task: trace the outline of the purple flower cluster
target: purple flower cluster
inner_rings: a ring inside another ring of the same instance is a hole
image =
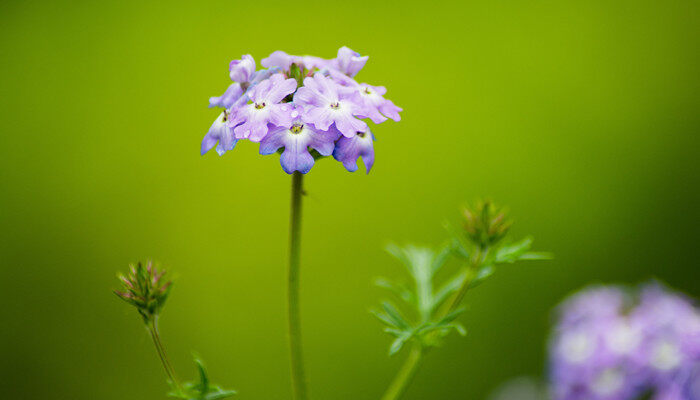
[[[618,287],[593,287],[577,294],[565,301],[559,308],[559,319],[551,339],[550,360],[550,377],[553,400],[634,400],[650,394],[652,400],[700,400],[700,312],[689,299],[668,290],[657,284],[643,286],[638,293],[632,294]]]
[[[215,147],[219,156],[234,148],[238,140],[246,139],[260,144],[260,153],[266,155],[281,152],[280,160],[283,170],[289,174],[297,171],[305,174],[313,167],[315,159],[331,155],[349,171],[357,171],[357,158],[362,158],[368,174],[374,163],[373,135],[364,119],[368,119],[377,125],[389,119],[399,121],[402,109],[384,97],[387,88],[356,82],[354,77],[364,66],[368,59],[345,46],[338,50],[337,57],[329,60],[310,56],[293,56],[278,50],[260,62],[265,69],[257,70],[255,61],[249,54],[231,62],[229,67],[232,83],[221,96],[209,98],[210,107],[224,108],[202,140],[201,153],[204,154]]]

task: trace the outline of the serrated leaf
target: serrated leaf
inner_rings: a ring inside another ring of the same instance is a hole
[[[201,393],[205,394],[209,392],[209,379],[205,368],[201,359],[195,356],[194,361],[197,367],[199,373],[200,379],[199,387],[198,388]]]
[[[495,272],[494,266],[488,265],[479,269],[475,278],[469,283],[469,288],[473,288],[477,286],[482,283]]]
[[[465,269],[456,275],[441,287],[438,291],[433,297],[432,309],[431,312],[433,312],[437,309],[453,294],[458,291],[468,276],[468,273]]]
[[[408,322],[398,310],[391,302],[385,301],[381,303],[381,304],[386,316],[394,323],[393,325],[399,328],[405,329],[410,327]]]
[[[399,328],[394,320],[386,314],[382,312],[375,310],[371,310],[370,312],[377,318],[382,322],[387,325],[392,327]]]
[[[516,261],[531,248],[533,238],[528,236],[518,242],[512,244],[506,245],[501,246],[498,250],[495,257],[495,263],[512,263]]]
[[[217,390],[208,394],[204,397],[204,400],[219,400],[234,396],[237,392],[233,390],[222,390],[217,388]]]
[[[449,244],[443,245],[436,255],[434,255],[431,267],[432,271],[432,276],[443,267],[446,263],[450,256],[454,252],[452,244],[448,243]]]
[[[390,346],[389,351],[389,355],[391,356],[397,353],[401,350],[403,346],[412,336],[412,334],[408,333],[398,337],[394,340]]]
[[[550,260],[554,258],[554,254],[547,252],[528,252],[526,253],[521,255],[519,259],[522,260]]]
[[[405,286],[401,284],[393,282],[391,280],[384,278],[380,277],[375,279],[374,284],[379,287],[386,289],[394,293],[398,297],[402,300],[409,304],[414,304],[415,300],[414,296],[409,289]]]

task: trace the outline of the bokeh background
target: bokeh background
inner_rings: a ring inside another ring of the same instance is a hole
[[[233,153],[198,155],[200,140],[217,114],[206,107],[208,97],[222,93],[228,84],[228,61],[250,52],[258,61],[274,50],[330,57],[344,44],[371,57],[359,80],[388,86],[388,97],[405,109],[401,123],[388,122],[375,129],[377,162],[370,175],[346,172],[339,163],[321,160],[306,178],[302,282],[304,343],[312,393],[315,399],[377,399],[403,358],[386,356],[390,339],[367,311],[385,295],[370,284],[375,276],[401,277],[402,268],[381,249],[389,241],[439,244],[446,236],[441,223],[457,219],[460,204],[484,195],[509,206],[516,221],[514,237],[533,233],[537,249],[554,251],[557,260],[506,267],[468,297],[467,338],[450,337],[443,348],[429,355],[406,399],[482,399],[501,382],[516,375],[541,375],[551,309],[563,296],[589,282],[638,282],[655,277],[695,297],[700,293],[699,240],[699,3],[695,1],[512,1],[200,2],[4,0],[0,5],[0,301],[0,392],[5,399],[165,399],[164,375],[137,314],[113,295],[115,273],[134,261],[152,258],[176,272],[178,282],[161,321],[164,340],[180,376],[195,376],[189,351],[197,350],[207,362],[213,379],[240,390],[240,399],[290,399],[290,387],[285,328],[285,270],[290,177],[282,172],[276,156],[261,157],[252,143],[240,143]]]

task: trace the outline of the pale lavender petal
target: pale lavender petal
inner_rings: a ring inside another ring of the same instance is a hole
[[[234,103],[237,100],[243,95],[243,91],[239,83],[232,83],[223,94],[219,97],[211,97],[209,100],[209,108],[216,107],[230,108]]]
[[[390,100],[386,99],[379,107],[379,111],[386,116],[391,119],[397,122],[401,120],[399,113],[401,111],[403,111],[403,109],[397,106]]]
[[[298,105],[308,105],[321,106],[323,103],[321,97],[316,94],[318,93],[305,86],[297,90],[294,96],[294,103]]]
[[[331,125],[334,121],[331,115],[331,109],[324,107],[310,107],[302,113],[302,118],[305,123],[309,123],[314,125],[318,128],[322,130],[328,130]]]
[[[226,151],[232,150],[235,146],[237,141],[234,139],[232,131],[227,124],[228,113],[224,110],[216,119],[203,139],[201,147],[201,154],[203,155],[214,147],[214,145],[218,140],[219,143],[216,150],[222,156]]]
[[[312,157],[308,151],[294,151],[286,148],[280,157],[280,162],[284,171],[289,174],[298,171],[304,174],[308,173],[315,163],[313,156]]]
[[[366,123],[354,117],[349,113],[337,113],[335,116],[335,126],[345,137],[350,138],[354,136],[358,132],[364,132],[368,130],[368,127]]]
[[[278,75],[274,75],[269,79],[272,83],[269,91],[265,97],[267,102],[274,103],[278,103],[288,95],[294,92],[297,87],[297,81],[292,78],[288,79],[284,79],[281,74],[276,74]]]
[[[332,128],[328,131],[321,131],[311,124],[308,124],[308,128],[312,133],[310,137],[309,146],[319,152],[323,156],[331,156],[335,147],[335,142],[342,134],[336,129]]]
[[[229,68],[230,68],[230,77],[232,81],[237,82],[248,82],[252,76],[255,71],[256,67],[255,61],[251,55],[243,55],[240,60],[235,60],[231,61]]]
[[[337,57],[334,61],[335,67],[342,72],[351,77],[355,76],[364,66],[368,59],[368,56],[359,56],[361,55],[345,46],[343,46],[338,51]]]
[[[342,137],[337,141],[333,155],[335,159],[341,162],[348,171],[353,172],[358,169],[357,160],[361,156],[366,168],[368,174],[374,163],[373,134],[369,131],[366,133],[358,133],[352,137]]]
[[[282,51],[275,51],[268,57],[261,60],[261,64],[266,68],[277,67],[281,68],[283,70],[288,70],[293,61],[293,57]]]
[[[292,108],[287,104],[274,104],[267,107],[271,108],[270,109],[268,118],[268,122],[274,125],[286,128],[290,127],[292,123]]]
[[[272,127],[269,131],[265,137],[260,143],[259,153],[262,155],[269,155],[275,153],[279,149],[285,146],[284,142],[284,138],[286,137],[287,128],[283,127]]]

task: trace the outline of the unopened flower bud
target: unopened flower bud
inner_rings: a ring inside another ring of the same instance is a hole
[[[463,211],[464,220],[463,224],[464,232],[470,241],[482,248],[487,248],[496,244],[506,236],[512,223],[507,217],[506,211],[498,207],[488,200],[486,201],[479,201],[472,207],[466,207]]]
[[[145,267],[140,262],[135,265],[131,264],[128,275],[120,275],[119,278],[122,283],[122,289],[113,291],[116,295],[128,303],[136,307],[139,313],[147,324],[157,316],[164,305],[170,291],[172,282],[165,279],[166,271],[157,269],[150,260]]]

